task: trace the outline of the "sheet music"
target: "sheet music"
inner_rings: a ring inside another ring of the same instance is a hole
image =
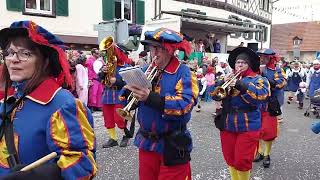
[[[140,67],[136,66],[137,67],[133,67],[121,68],[119,72],[120,75],[126,83],[126,84],[131,85],[133,85],[145,88],[150,88],[152,87],[151,82],[147,80],[147,77],[141,69]]]

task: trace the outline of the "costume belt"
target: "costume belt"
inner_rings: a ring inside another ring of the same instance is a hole
[[[258,108],[254,106],[246,108],[236,108],[232,107],[230,111],[230,113],[246,113],[254,111],[256,111]]]

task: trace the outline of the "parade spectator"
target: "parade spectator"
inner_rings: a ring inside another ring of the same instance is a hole
[[[19,21],[11,24],[11,27],[0,30],[0,47],[5,50],[4,57],[5,62],[2,74],[6,85],[5,89],[11,86],[15,89],[14,94],[6,94],[6,97],[0,105],[2,115],[0,121],[1,125],[0,142],[1,142],[0,149],[1,164],[0,169],[0,179],[7,180],[43,179],[52,180],[90,179],[94,177],[97,171],[97,167],[95,161],[95,137],[93,127],[93,118],[89,110],[82,102],[73,97],[71,93],[61,87],[64,82],[69,86],[72,82],[68,64],[64,50],[65,47],[62,41],[54,35],[31,21]],[[50,161],[26,171],[20,171],[21,168],[51,153],[56,153],[56,157]]]
[[[99,58],[99,51],[97,48],[93,48],[91,51],[91,55],[87,60],[88,77],[89,83],[89,91],[88,102],[88,106],[91,110],[92,111],[97,110],[101,110],[102,106],[102,98],[103,86],[99,81],[97,77],[97,71],[101,70],[100,69],[95,71],[94,69],[94,65],[95,61]],[[98,66],[99,65],[95,66],[98,67]]]
[[[218,39],[216,39],[214,45],[214,53],[221,53],[221,47],[220,40]]]
[[[203,52],[206,50],[204,49],[205,47],[202,39],[199,39],[196,45],[196,52]]]
[[[320,61],[318,60],[314,60],[313,62],[313,66],[310,70],[307,77],[306,84],[306,85],[309,90],[309,95],[312,100],[314,96],[316,90],[320,89]]]
[[[300,63],[297,61],[293,61],[291,64],[291,68],[287,70],[286,74],[288,81],[288,89],[290,93],[288,97],[288,99],[287,103],[289,104],[292,102],[294,95],[294,93],[298,90],[299,86],[299,83],[303,81],[306,77],[306,73],[305,72],[302,68]]]
[[[75,75],[76,87],[76,91],[79,99],[86,105],[87,105],[88,97],[88,71],[86,67],[85,68],[86,62],[86,57],[85,55],[81,55],[78,57],[77,64],[75,67],[76,69]]]
[[[207,102],[212,100],[211,95],[210,97],[209,92],[211,92],[214,87],[215,83],[215,79],[214,68],[211,66],[209,66],[207,70],[207,72],[205,76],[207,83],[207,87],[205,93],[204,100]]]
[[[204,99],[205,95],[204,97],[207,87],[207,81],[205,77],[204,76],[203,69],[201,68],[200,67],[197,71],[196,76],[197,76],[199,91],[198,102],[196,106],[196,112],[200,112],[201,110],[201,101]]]
[[[299,109],[303,109],[303,102],[305,98],[306,90],[307,92],[306,83],[304,82],[300,82],[299,85],[299,87],[296,93],[295,94],[296,97],[299,105],[298,107]]]

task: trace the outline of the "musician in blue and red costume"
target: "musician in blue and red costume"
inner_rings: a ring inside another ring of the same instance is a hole
[[[258,55],[250,49],[245,47],[239,47],[231,51],[228,60],[229,64],[235,72],[232,75],[226,76],[224,81],[230,81],[230,91],[227,90],[226,97],[222,99],[222,112],[216,116],[215,121],[216,125],[220,130],[221,145],[224,158],[229,168],[232,180],[249,180],[250,176],[250,172],[259,138],[261,125],[261,116],[260,109],[262,102],[266,100],[270,93],[270,86],[266,78],[263,77],[258,74],[260,64]],[[230,78],[241,71],[239,78],[235,78],[231,81]],[[218,101],[216,93],[211,93],[214,99]],[[223,83],[224,82],[216,83],[215,88]]]
[[[5,84],[5,98],[1,101],[0,106],[1,115],[0,122],[0,179],[14,179],[18,180],[28,179],[39,180],[45,179],[49,180],[66,179],[92,179],[98,170],[95,161],[95,152],[96,146],[95,137],[93,129],[93,119],[90,111],[81,101],[77,99],[67,90],[60,87],[64,84],[70,86],[72,82],[71,76],[69,72],[69,67],[64,50],[64,43],[54,35],[31,21],[19,21],[14,23],[8,28],[0,30],[0,45],[4,52],[4,64],[2,76]],[[57,156],[53,159],[39,166],[27,171],[18,171],[23,167],[53,152],[57,152]],[[15,89],[12,95],[7,93],[10,86]]]
[[[197,100],[198,95],[198,91],[197,79],[194,73],[185,65],[180,63],[173,53],[177,50],[181,50],[189,54],[191,49],[190,44],[184,39],[182,34],[166,28],[161,28],[154,31],[149,31],[145,32],[145,39],[141,43],[149,47],[153,61],[152,66],[156,66],[159,72],[153,82],[153,86],[152,90],[140,87],[134,85],[126,86],[139,101],[137,119],[140,125],[140,128],[137,133],[135,138],[134,143],[139,149],[139,180],[162,180],[191,179],[190,154],[192,147],[192,141],[190,133],[187,129],[187,124],[191,117],[191,112]]]
[[[122,138],[120,145],[118,144],[116,131],[115,127],[117,126],[125,134],[124,130],[126,127],[126,122],[122,117],[117,114],[116,109],[123,108],[123,106],[120,100],[120,90],[124,87],[125,83],[119,74],[119,70],[122,68],[128,67],[131,62],[132,61],[128,58],[123,49],[120,48],[117,44],[113,43],[110,47],[106,47],[106,42],[107,44],[111,37],[110,36],[103,39],[99,45],[99,49],[102,55],[105,60],[106,65],[102,67],[98,75],[103,84],[105,85],[102,97],[104,124],[107,130],[107,132],[110,138],[107,142],[102,145],[103,148],[108,148],[116,146],[125,147],[127,146],[130,138],[125,135]],[[111,50],[113,47],[113,52],[112,57],[107,57],[107,51]],[[108,73],[115,70],[115,74]],[[105,82],[108,81],[108,83]]]
[[[271,49],[263,49],[257,52],[260,57],[260,62],[261,66],[260,70],[260,74],[268,79],[271,89],[271,95],[263,104],[261,110],[262,118],[261,139],[259,145],[258,151],[254,162],[258,162],[263,160],[263,167],[267,169],[270,165],[271,160],[270,159],[270,155],[272,143],[278,135],[278,121],[277,116],[280,116],[282,113],[280,108],[284,103],[284,88],[286,84],[285,72],[280,68],[276,66],[279,59],[275,52]]]

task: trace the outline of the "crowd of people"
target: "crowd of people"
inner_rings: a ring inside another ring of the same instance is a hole
[[[205,56],[202,60],[180,61],[175,54],[177,50],[184,51],[186,55],[192,53],[192,43],[188,42],[182,34],[165,28],[145,32],[145,40],[140,42],[147,47],[149,52],[142,51],[140,60],[135,63],[129,58],[127,53],[110,37],[103,38],[98,48],[93,48],[88,56],[85,52],[66,49],[62,41],[42,27],[30,21],[19,21],[0,31],[0,44],[4,61],[2,68],[1,85],[2,93],[0,127],[0,179],[91,179],[97,174],[96,155],[96,141],[94,132],[92,112],[102,111],[105,129],[109,139],[102,144],[102,148],[110,148],[115,146],[126,147],[133,134],[127,128],[127,123],[131,121],[131,128],[137,118],[139,127],[134,138],[134,144],[139,150],[139,179],[145,180],[191,179],[190,154],[192,150],[192,137],[188,127],[193,107],[197,113],[201,112],[201,101],[208,101],[215,110],[213,114],[215,126],[219,129],[223,157],[229,169],[232,180],[249,180],[253,163],[262,161],[263,167],[269,168],[271,163],[271,152],[272,144],[278,135],[278,123],[283,121],[282,115],[285,89],[290,92],[287,103],[292,104],[295,96],[297,97],[298,107],[302,109],[305,96],[309,96],[312,101],[316,100],[320,86],[320,62],[316,59],[310,69],[303,68],[299,62],[294,61],[287,65],[281,62],[277,54],[271,49],[265,49],[255,52],[248,48],[240,46],[231,51],[226,59],[216,57],[211,59]],[[127,84],[120,75],[120,70],[137,65],[151,81],[151,87],[139,86],[135,84]],[[219,40],[211,39],[212,46],[208,46],[208,52],[220,52]],[[36,166],[29,166],[32,162],[36,162],[45,156],[47,161]],[[121,129],[122,137],[119,145],[116,128]],[[320,125],[316,123],[313,127],[313,132],[319,132]],[[196,48],[202,52],[204,48],[200,41]],[[150,56],[151,61],[145,61],[145,56]]]

